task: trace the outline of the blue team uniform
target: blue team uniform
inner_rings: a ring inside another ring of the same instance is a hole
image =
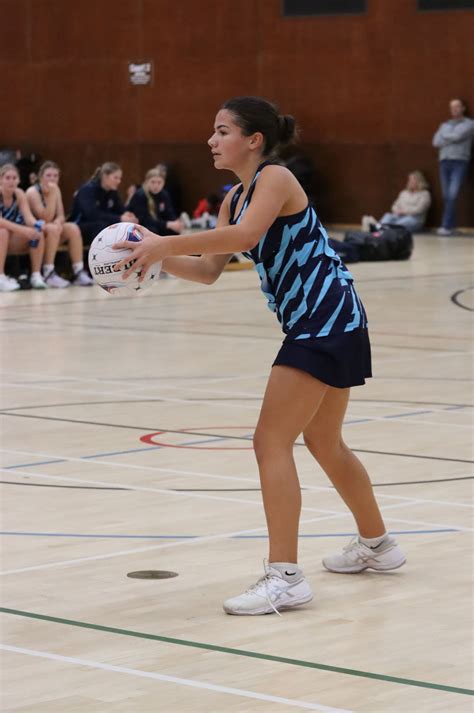
[[[3,199],[0,195],[0,216],[4,219],[20,225],[24,224],[24,220],[19,207],[16,195],[14,195],[13,201],[11,205],[7,208],[3,203]]]
[[[278,217],[252,250],[243,254],[254,262],[261,281],[261,288],[268,301],[269,308],[276,313],[286,337],[275,363],[302,369],[330,385],[342,388],[365,383],[365,377],[371,376],[370,350],[365,310],[354,288],[352,275],[329,244],[328,236],[317,215],[313,206],[309,205],[294,215]],[[239,214],[235,215],[236,206],[243,189],[240,184],[231,200],[230,223],[235,224],[241,220],[251,200],[259,176],[268,162],[259,165]]]

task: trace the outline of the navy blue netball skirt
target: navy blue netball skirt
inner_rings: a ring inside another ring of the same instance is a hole
[[[292,367],[306,372],[324,383],[337,388],[345,388],[364,384],[366,378],[372,377],[371,360],[371,352],[369,336],[367,328],[360,328],[349,332],[311,339],[295,340],[287,336],[272,366],[278,365]]]

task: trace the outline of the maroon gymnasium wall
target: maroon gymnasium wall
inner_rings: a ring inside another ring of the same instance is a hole
[[[216,110],[224,98],[239,94],[260,94],[277,101],[283,111],[295,114],[303,131],[300,150],[312,158],[316,167],[316,202],[323,221],[356,222],[364,212],[381,215],[404,184],[407,172],[415,168],[425,171],[432,183],[435,202],[429,222],[439,223],[440,202],[436,155],[430,140],[439,123],[447,117],[447,102],[453,96],[463,96],[474,111],[474,11],[420,13],[416,9],[416,0],[368,0],[367,15],[284,19],[281,0],[184,0],[180,2],[165,0],[0,0],[0,145],[36,151],[44,158],[56,159],[63,167],[63,188],[68,203],[76,186],[88,177],[96,165],[106,160],[118,161],[124,168],[124,185],[140,181],[146,169],[162,160],[170,162],[181,183],[185,207],[189,210],[200,196],[228,181],[230,176],[215,173],[206,146]],[[152,59],[154,64],[154,82],[152,87],[134,87],[128,81],[127,62]],[[474,226],[473,170],[460,205],[460,224]]]

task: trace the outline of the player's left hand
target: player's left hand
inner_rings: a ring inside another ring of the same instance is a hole
[[[126,257],[115,265],[114,271],[120,271],[133,260],[133,264],[123,273],[123,279],[127,278],[133,273],[137,271],[141,272],[138,282],[143,281],[148,270],[152,265],[163,260],[167,256],[166,245],[166,238],[158,235],[139,225],[134,225],[135,229],[142,236],[142,240],[138,242],[134,241],[124,241],[113,244],[113,249],[121,250],[125,249],[130,250],[131,254]]]

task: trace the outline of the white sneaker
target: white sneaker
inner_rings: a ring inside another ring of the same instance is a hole
[[[453,234],[454,232],[453,230],[442,227],[441,227],[437,229],[436,233],[440,236],[449,236]]]
[[[0,292],[6,292],[15,291],[20,289],[20,285],[17,280],[8,276],[4,274],[0,276]]]
[[[30,280],[31,287],[34,289],[45,289],[49,288],[42,276],[38,273],[35,273],[31,275]]]
[[[300,568],[295,568],[294,575],[294,581],[287,581],[279,570],[265,563],[265,575],[258,580],[255,584],[239,596],[226,600],[223,605],[224,611],[229,614],[236,615],[259,615],[275,613],[307,603],[313,599],[313,594]]]
[[[73,281],[72,285],[85,286],[90,286],[94,284],[94,281],[87,272],[86,270],[82,269],[75,275]]]
[[[185,212],[181,212],[180,218],[184,226],[184,228],[189,229],[191,228],[191,220],[189,214]]]
[[[378,222],[376,218],[370,215],[363,215],[361,223],[361,227],[362,231],[367,232],[371,232],[372,227],[378,225]]]
[[[48,287],[55,288],[60,288],[60,289],[69,287],[72,284],[67,280],[60,277],[54,270],[48,274],[45,278],[45,282]]]
[[[348,545],[343,548],[343,553],[326,557],[322,560],[324,567],[331,572],[344,573],[358,573],[367,569],[371,569],[381,571],[386,571],[396,569],[400,567],[406,562],[406,558],[394,539],[388,536],[375,548],[371,548],[361,543],[358,537],[355,537]]]

